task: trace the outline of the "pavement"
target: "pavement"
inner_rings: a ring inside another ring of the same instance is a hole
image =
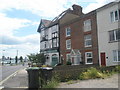
[[[6,90],[10,90],[12,87],[12,89],[17,88],[21,88],[23,90],[28,88],[28,75],[26,69],[25,68],[18,71],[13,74],[4,82],[3,82],[1,87],[3,87],[3,90],[5,89]]]

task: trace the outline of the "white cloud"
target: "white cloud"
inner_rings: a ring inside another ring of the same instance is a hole
[[[5,50],[4,54],[6,55],[4,56],[10,57],[8,56],[12,56],[12,57],[16,55],[16,50],[20,51],[19,52],[19,55],[25,56],[30,53],[35,53],[39,52],[39,36],[40,38],[39,34],[32,34],[34,35],[30,35],[22,37],[17,37],[9,35],[4,36],[5,38],[4,37],[4,41],[1,45],[0,43],[0,48],[2,48],[2,50]]]
[[[115,1],[116,0],[95,0],[96,2],[91,3],[85,8],[83,10],[84,13],[87,13],[100,7],[108,3]]]
[[[5,14],[1,13],[0,14],[0,33],[1,31],[0,35],[6,35],[6,34],[10,35],[11,34],[12,35],[14,31],[20,28],[25,27],[31,24],[29,23],[32,21],[25,19],[11,18],[7,17]]]

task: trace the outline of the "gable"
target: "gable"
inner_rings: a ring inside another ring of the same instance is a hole
[[[52,21],[47,20],[43,20],[43,18],[40,22],[37,32],[39,32],[40,34],[41,30],[43,30],[47,27],[48,27],[51,22]]]

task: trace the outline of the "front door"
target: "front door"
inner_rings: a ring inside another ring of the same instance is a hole
[[[101,66],[106,66],[106,56],[104,51],[103,53],[101,53],[100,57],[101,55]]]
[[[52,58],[52,66],[56,66],[54,65],[58,64],[58,59],[57,55],[53,55]]]

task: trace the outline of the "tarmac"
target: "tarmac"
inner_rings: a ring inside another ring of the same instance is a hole
[[[2,86],[2,90],[10,90],[15,89],[16,90],[16,89],[24,90],[28,88],[28,75],[26,69],[24,69],[26,68],[22,69],[16,72],[11,76],[4,82],[3,81],[1,88]],[[20,89],[20,88],[21,88],[22,89]]]

